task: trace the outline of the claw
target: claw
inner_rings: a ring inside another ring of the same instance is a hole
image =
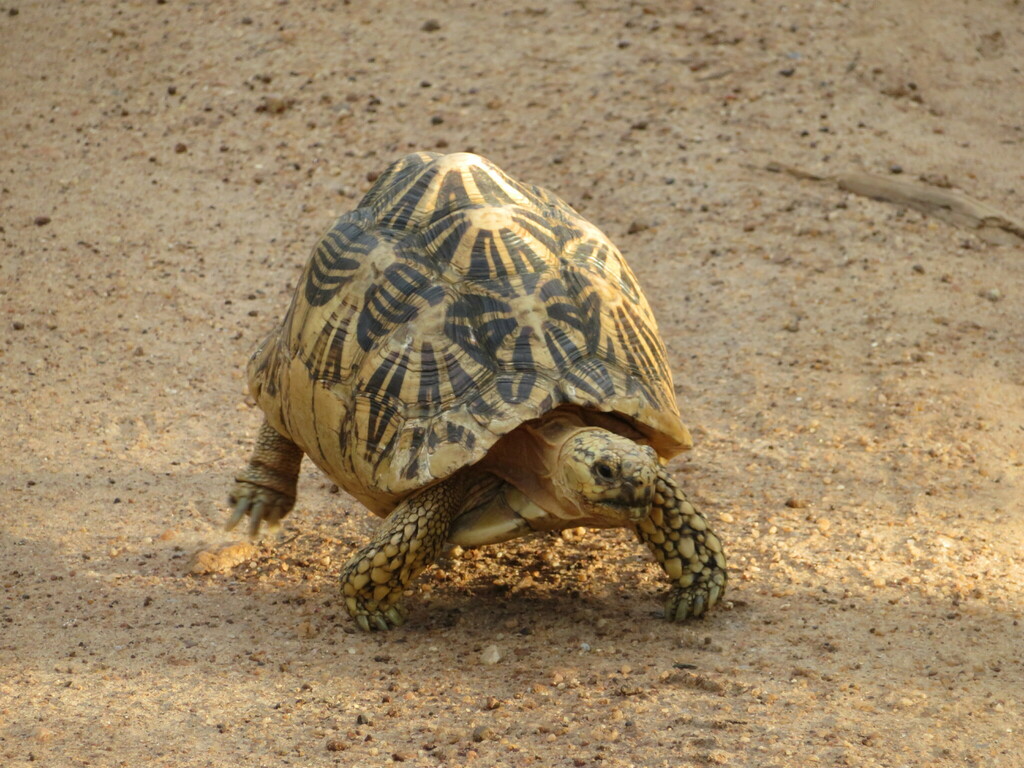
[[[371,630],[367,616],[364,614],[360,614],[355,617],[358,625],[366,632],[370,632]]]
[[[703,593],[702,593],[695,596],[693,600],[691,615],[694,617],[698,617],[704,614],[707,606],[705,597]]]
[[[262,499],[258,499],[253,505],[250,511],[249,518],[248,534],[249,538],[255,538],[258,534],[260,526],[262,522],[264,511],[266,504]]]
[[[382,631],[387,631],[390,627],[386,620],[381,616],[376,613],[373,617],[374,623],[377,628]]]
[[[236,501],[233,499],[229,499],[230,502],[234,502],[234,507],[232,513],[227,521],[225,525],[225,530],[228,531],[232,530],[245,515],[249,507],[248,499],[242,498]]]
[[[391,622],[393,626],[398,627],[403,625],[406,619],[396,606],[393,606],[384,613]]]

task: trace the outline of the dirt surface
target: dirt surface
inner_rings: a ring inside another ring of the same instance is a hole
[[[754,2],[316,3],[8,2],[0,6],[0,426],[5,449],[0,483],[0,761],[4,766],[451,765],[510,766],[1022,766],[1024,574],[1024,260],[1020,244],[992,245],[975,231],[811,180],[763,170],[773,162],[823,176],[858,171],[956,189],[1004,212],[1020,212],[1024,198],[1024,6],[1008,0]],[[517,178],[550,187],[604,229],[628,256],[659,318],[685,419],[698,446],[672,466],[725,541],[732,574],[728,602],[703,620],[676,626],[659,619],[662,576],[646,551],[622,530],[541,539],[448,555],[407,599],[410,624],[386,635],[357,632],[336,595],[336,572],[377,523],[311,466],[280,539],[249,544],[221,531],[228,487],[245,460],[261,417],[244,392],[246,357],[282,313],[316,234],[359,200],[373,174],[410,149],[479,151]]]

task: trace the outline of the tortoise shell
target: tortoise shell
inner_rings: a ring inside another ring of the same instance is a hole
[[[495,442],[518,426],[561,407],[607,414],[667,458],[691,446],[690,436],[680,421],[664,347],[650,308],[623,256],[604,234],[551,192],[516,182],[484,158],[471,154],[415,153],[387,167],[354,211],[341,216],[315,246],[282,324],[255,350],[249,365],[250,390],[273,428],[293,441],[334,480],[379,515],[386,515],[403,497],[482,459]]]

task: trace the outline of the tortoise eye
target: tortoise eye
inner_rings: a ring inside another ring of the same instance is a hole
[[[609,464],[604,461],[599,461],[594,464],[594,470],[599,477],[604,480],[612,480],[615,474],[613,469]]]

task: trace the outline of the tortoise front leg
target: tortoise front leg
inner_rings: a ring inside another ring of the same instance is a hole
[[[636,526],[638,537],[648,545],[674,585],[665,601],[665,617],[671,621],[680,621],[701,615],[719,601],[724,593],[727,580],[726,562],[721,542],[708,526],[706,519],[686,499],[685,494],[665,468],[660,466],[654,500],[650,515]]]
[[[466,502],[467,488],[471,485],[462,473],[413,494],[392,511],[371,542],[356,553],[345,566],[341,574],[341,586],[347,609],[363,630],[385,629],[403,624],[404,616],[396,604],[404,589],[440,555],[448,537],[452,521]]]
[[[233,511],[225,527],[230,531],[245,515],[249,517],[248,536],[255,537],[264,521],[271,529],[276,528],[293,507],[296,495],[296,488],[303,452],[297,445],[280,434],[264,421],[259,431],[254,449],[248,465],[238,477],[229,497]]]

